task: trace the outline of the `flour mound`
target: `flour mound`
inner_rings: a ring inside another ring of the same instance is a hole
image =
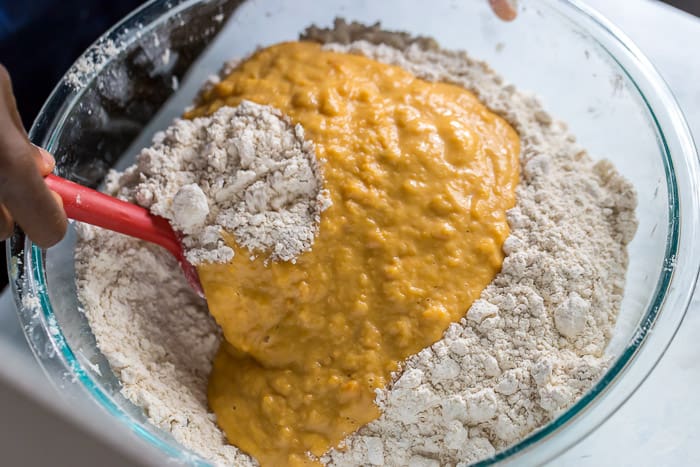
[[[311,142],[305,140],[303,127],[294,125],[276,109],[245,101],[236,107],[222,107],[210,116],[190,120],[178,119],[166,130],[155,135],[152,146],[142,150],[135,165],[125,171],[118,182],[121,188],[120,195],[169,220],[182,234],[188,260],[194,264],[206,262],[229,262],[235,251],[223,241],[222,231],[231,232],[239,246],[275,261],[294,261],[297,256],[311,247],[319,225],[321,212],[329,206],[330,200],[323,188],[322,174]]]
[[[425,79],[447,81],[474,91],[485,104],[509,121],[521,135],[521,176],[516,207],[508,212],[511,234],[503,246],[506,257],[501,271],[461,321],[450,326],[441,341],[409,358],[390,389],[378,391],[377,402],[383,412],[380,418],[345,439],[343,448],[329,452],[322,460],[330,465],[460,466],[484,459],[521,439],[571,405],[601,377],[610,359],[604,355],[620,306],[627,260],[626,247],[636,230],[634,190],[607,161],[594,162],[568,132],[565,125],[549,116],[537,100],[506,84],[484,63],[475,61],[462,52],[441,51],[433,41],[337,21],[334,30],[310,29],[304,38],[326,43],[326,47],[363,55],[404,68]],[[228,444],[207,409],[206,382],[220,337],[205,305],[194,296],[169,254],[137,240],[87,226],[81,229],[76,254],[77,290],[99,347],[122,382],[124,395],[143,408],[153,424],[171,432],[180,443],[218,464],[255,465],[255,461]],[[197,259],[225,260],[231,253],[223,250],[218,230],[201,232],[200,224],[236,225],[225,220],[212,188],[222,167],[234,167],[236,176],[224,179],[220,189],[240,179],[225,142],[236,137],[235,131],[215,140],[218,151],[199,151],[207,146],[191,141],[193,133],[208,139],[209,129],[179,121],[142,154],[140,164],[123,175],[111,174],[107,191],[156,209],[189,234]],[[256,180],[242,183],[249,198],[239,193],[225,210],[235,216],[243,202],[250,212],[275,206],[277,197],[257,194]],[[314,213],[323,206],[318,192],[299,189],[302,200],[316,192]],[[269,128],[258,112],[249,128]],[[305,148],[296,135],[288,147]],[[259,172],[252,165],[240,171]],[[291,211],[295,202],[281,203]]]
[[[78,224],[79,241],[75,254],[78,295],[98,346],[121,383],[123,396],[141,407],[151,423],[172,435],[179,442],[219,465],[253,465],[251,459],[226,442],[226,438],[216,425],[214,417],[207,410],[207,383],[212,361],[221,341],[220,331],[201,299],[193,292],[181,273],[174,257],[165,250],[138,240],[85,224]]]

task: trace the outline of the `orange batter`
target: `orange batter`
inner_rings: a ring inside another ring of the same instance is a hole
[[[422,81],[402,69],[359,56],[324,51],[317,44],[293,41],[258,51],[202,97],[202,102],[188,117],[210,114],[223,105],[235,106],[243,99],[274,106],[304,127],[324,165],[325,183],[334,204],[322,215],[320,231],[311,250],[292,262],[264,264],[262,257],[251,261],[229,236],[229,243],[238,253],[230,264],[209,264],[198,267],[211,312],[224,331],[225,341],[215,359],[208,392],[210,404],[230,442],[254,456],[264,466],[298,465],[311,462],[306,453],[319,456],[380,413],[373,402],[376,389],[385,387],[404,359],[440,339],[447,326],[460,318],[500,269],[503,257],[501,246],[509,232],[504,212],[515,204],[514,191],[519,178],[519,137],[513,129],[460,86]]]

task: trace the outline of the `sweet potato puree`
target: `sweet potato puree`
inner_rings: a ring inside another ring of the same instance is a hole
[[[440,339],[449,324],[461,318],[502,266],[502,244],[509,232],[504,211],[514,205],[514,191],[519,178],[519,137],[509,124],[482,105],[473,94],[455,85],[423,81],[402,69],[359,56],[324,51],[316,43],[290,42],[260,50],[204,95],[200,105],[186,116],[208,115],[223,105],[235,106],[245,99],[278,108],[305,129],[324,165],[325,184],[334,204],[322,214],[319,233],[312,248],[295,262],[266,263],[230,243],[238,252],[231,263],[200,265],[199,272],[211,313],[222,328],[226,340],[215,359],[208,389],[209,403],[229,441],[255,457],[264,466],[300,465],[312,462],[306,454],[321,455],[364,424],[380,416],[374,401],[376,389],[386,387],[402,360]]]

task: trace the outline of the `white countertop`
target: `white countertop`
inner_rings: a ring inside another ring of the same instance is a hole
[[[590,436],[550,464],[586,467],[604,465],[631,466],[700,465],[700,389],[700,344],[696,341],[700,332],[700,294],[696,292],[692,305],[679,332],[662,361],[643,385],[618,412]],[[700,20],[660,3],[649,0],[587,0],[591,4],[629,35],[657,67],[675,94],[688,120],[696,140],[700,140],[700,56],[696,53],[700,41]],[[0,380],[12,381],[20,393],[36,392],[30,389],[40,387],[40,406],[50,405],[53,398],[48,387],[23,340],[8,293],[4,292],[0,297]],[[61,460],[53,456],[54,465],[77,465],[79,459],[91,466],[99,453],[109,452],[109,448],[84,438],[86,432],[84,427],[80,438],[82,457],[76,455]],[[13,431],[18,443],[11,442],[12,433],[8,430],[0,430],[0,449],[3,465],[13,459],[11,449],[26,451],[26,432]],[[0,411],[5,419],[8,408],[2,404],[17,403],[16,394],[8,396],[0,383]],[[32,461],[23,453],[21,465],[33,466],[45,463],[40,456],[34,456]],[[108,455],[116,465],[124,465],[124,459]],[[59,437],[65,434],[53,427],[53,433]],[[106,458],[100,456],[102,466]]]
[[[582,467],[606,465],[627,466],[683,466],[700,465],[700,367],[700,293],[696,291],[692,304],[678,333],[661,362],[644,383],[623,407],[596,431],[551,464]],[[610,19],[628,35],[653,62],[674,93],[688,121],[697,144],[700,140],[700,57],[696,51],[700,41],[700,19],[657,2],[632,0],[588,0],[588,3]]]

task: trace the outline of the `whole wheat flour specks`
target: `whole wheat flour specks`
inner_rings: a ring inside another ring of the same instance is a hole
[[[329,206],[330,200],[322,187],[322,174],[311,143],[304,139],[304,129],[299,125],[292,125],[277,109],[245,101],[236,107],[222,107],[210,116],[190,120],[178,119],[166,130],[155,135],[152,146],[142,150],[135,165],[126,170],[119,180],[120,194],[170,221],[176,230],[182,232],[187,259],[194,264],[205,262],[228,262],[233,256],[234,250],[225,244],[221,234],[222,230],[232,233],[238,244],[256,254],[266,255],[272,260],[293,261],[300,254],[310,248],[319,225],[321,211]]]
[[[571,404],[591,386],[606,368],[605,348],[611,334],[620,304],[627,260],[625,247],[635,232],[635,193],[608,162],[593,162],[568,133],[565,126],[545,113],[537,100],[505,84],[488,66],[461,53],[439,50],[433,41],[340,22],[331,30],[310,29],[305,36],[337,50],[363,54],[381,61],[397,64],[425,79],[450,81],[474,91],[486,105],[507,119],[519,131],[522,141],[522,174],[516,207],[508,213],[511,235],[503,246],[507,257],[499,274],[462,321],[451,326],[442,340],[409,359],[392,387],[377,394],[382,416],[345,440],[343,449],[330,451],[322,460],[333,465],[463,465],[489,456],[540,426]],[[216,462],[252,466],[252,460],[227,444],[207,409],[205,392],[210,360],[220,340],[215,326],[202,303],[195,298],[168,254],[138,241],[93,228],[82,228],[76,255],[79,294],[99,346],[122,381],[124,395],[139,405],[156,425],[171,432],[180,443]],[[136,196],[134,180],[140,178],[137,168],[127,177],[112,177],[111,191],[133,200]],[[182,194],[186,205],[201,203],[202,198],[193,186]]]

